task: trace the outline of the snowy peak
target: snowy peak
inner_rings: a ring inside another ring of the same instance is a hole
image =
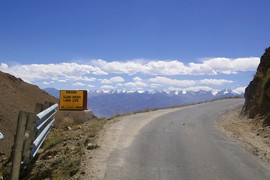
[[[138,90],[133,91],[125,90],[111,90],[107,91],[101,90],[92,90],[88,91],[88,108],[92,110],[94,114],[98,117],[110,117],[117,114],[122,114],[135,112],[140,111],[147,109],[165,108],[197,103],[202,102],[209,101],[222,98],[243,97],[243,93],[241,94],[229,89],[225,89],[217,92],[215,91],[207,91],[203,90],[197,91],[173,90],[166,90],[162,91],[152,90],[148,91]],[[44,90],[58,98],[59,98],[59,90],[51,88],[44,89]]]
[[[225,89],[220,91],[214,96],[223,97],[230,97],[241,96],[241,98],[244,94],[245,93],[240,93],[236,91],[229,89]]]
[[[244,93],[240,93],[234,90],[226,88],[220,91],[208,91],[202,90],[196,91],[176,90],[165,90],[161,91],[155,90],[150,90],[146,91],[142,90],[106,90],[108,91],[102,90],[92,90],[88,91],[89,96],[94,96],[116,94],[146,94],[150,95],[157,94],[164,94],[172,96],[184,96],[189,97],[191,96],[198,97],[202,96],[211,98],[216,98],[233,97],[238,96],[243,97]],[[59,90],[58,90],[54,88],[45,88],[44,91],[56,97],[59,97]]]

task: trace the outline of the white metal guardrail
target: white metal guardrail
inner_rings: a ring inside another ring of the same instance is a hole
[[[14,145],[12,156],[12,161],[11,180],[15,180],[19,179],[20,171],[23,169],[27,169],[27,167],[35,157],[42,144],[46,138],[49,132],[52,127],[55,120],[54,116],[57,112],[58,104],[54,104],[47,108],[43,108],[41,104],[37,104],[36,109],[37,114],[25,112],[20,112],[18,119],[17,128]],[[43,109],[44,111],[38,112]]]
[[[4,135],[0,132],[0,140],[4,139]]]
[[[57,111],[56,109],[58,106],[58,104],[55,104],[43,111],[38,114],[37,115],[37,116],[39,119],[35,127],[35,130],[38,135],[36,139],[35,139],[31,148],[31,159],[34,158],[42,144],[46,138],[52,126],[54,121],[55,121],[54,116]]]

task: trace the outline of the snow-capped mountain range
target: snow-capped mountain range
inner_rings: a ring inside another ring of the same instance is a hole
[[[217,92],[199,90],[201,91],[194,92],[196,91],[158,91],[154,90],[150,91],[124,91],[114,90],[108,91],[98,90],[88,91],[88,108],[92,110],[94,114],[99,117],[110,117],[117,114],[122,114],[129,113],[146,110],[147,109],[165,108],[169,107],[185,105],[214,100],[216,99],[238,97],[242,97],[245,95],[230,89],[225,89]],[[59,90],[52,88],[47,88],[43,90],[59,99]]]

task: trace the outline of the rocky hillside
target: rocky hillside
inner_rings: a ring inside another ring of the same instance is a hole
[[[245,104],[243,108],[243,113],[247,114],[249,118],[254,118],[258,115],[264,117],[264,122],[263,120],[264,125],[270,125],[270,47],[265,50],[265,52],[262,57],[261,56],[259,67],[258,65],[257,71],[253,79],[248,86],[245,91]]]
[[[0,101],[0,132],[4,135],[4,139],[0,141],[0,163],[3,156],[7,156],[10,154],[16,129],[18,115],[19,111],[34,112],[36,104],[37,103],[45,104],[45,101],[52,102],[57,102],[57,99],[35,86],[27,83],[22,80],[11,75],[6,73],[0,72],[0,90],[1,94]]]

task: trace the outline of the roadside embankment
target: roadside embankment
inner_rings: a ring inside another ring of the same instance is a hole
[[[236,139],[250,152],[254,155],[257,156],[265,162],[270,163],[270,127],[268,126],[264,126],[263,124],[263,120],[258,117],[254,118],[255,119],[250,119],[247,117],[240,114],[242,106],[235,109],[228,111],[221,116],[218,122],[218,127],[222,129],[227,135]]]

